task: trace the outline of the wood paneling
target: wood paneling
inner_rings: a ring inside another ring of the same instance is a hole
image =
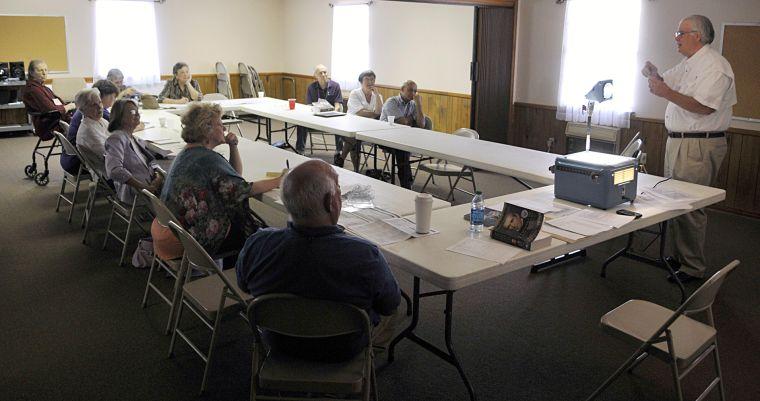
[[[760,218],[760,131],[753,131],[730,128],[727,136],[728,144],[728,151],[723,164],[713,185],[726,190],[726,200],[716,205],[716,208]],[[509,136],[508,144],[546,151],[548,138],[554,138],[553,152],[562,154],[566,153],[564,131],[567,122],[556,120],[556,107],[523,103],[515,103],[514,127]],[[622,143],[626,144],[637,132],[641,132],[644,142],[644,150],[647,154],[646,169],[650,174],[663,175],[666,130],[662,120],[632,117],[630,128],[622,130]]]

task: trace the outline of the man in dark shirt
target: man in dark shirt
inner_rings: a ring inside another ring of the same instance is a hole
[[[320,160],[311,160],[300,165],[287,174],[282,183],[282,198],[292,220],[285,229],[264,229],[249,237],[241,252],[236,266],[238,283],[241,288],[255,296],[273,293],[290,293],[309,298],[322,299],[353,304],[367,312],[374,327],[372,334],[373,344],[382,347],[391,340],[395,318],[391,318],[400,303],[400,290],[395,279],[378,247],[363,239],[345,234],[343,228],[337,224],[341,209],[341,196],[337,174],[330,165]],[[265,333],[265,338],[270,345],[305,358],[323,360],[347,359],[355,355],[361,348],[361,338],[343,338],[339,341],[315,342],[294,341]]]
[[[334,105],[336,111],[342,111],[342,104],[343,100],[340,85],[336,82],[330,79],[328,71],[325,66],[320,64],[315,67],[314,76],[316,80],[307,89],[306,100],[306,104],[309,105],[322,99],[326,100],[329,104]],[[308,129],[300,126],[297,129],[297,133],[296,152],[303,153],[305,149],[306,138],[308,134]],[[342,147],[342,138],[336,135],[336,154],[339,154]]]

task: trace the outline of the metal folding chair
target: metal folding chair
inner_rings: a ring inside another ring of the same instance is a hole
[[[73,212],[76,204],[81,182],[84,180],[91,180],[91,176],[82,162],[82,158],[79,152],[75,146],[69,142],[65,135],[55,131],[56,137],[61,144],[64,152],[68,155],[75,157],[81,161],[76,175],[75,176],[65,171],[55,210],[58,212],[60,207],[61,201],[63,201],[70,205],[70,209],[67,220],[70,223],[72,219]],[[68,182],[73,188],[73,192],[70,198],[66,196],[66,185]],[[60,120],[59,125],[64,132],[68,131],[69,124]]]
[[[441,159],[439,159],[434,163],[421,163],[417,171],[423,171],[428,173],[429,175],[420,192],[425,192],[427,185],[432,181],[435,185],[434,177],[439,176],[448,178],[450,190],[447,194],[445,200],[455,202],[454,190],[460,191],[472,196],[477,192],[474,174],[474,170],[468,166],[460,166]],[[479,139],[478,133],[474,130],[467,128],[460,128],[452,134],[477,140]],[[469,192],[457,186],[460,180],[470,181],[472,185],[473,191]],[[457,178],[452,182],[453,177]]]
[[[268,294],[256,298],[248,308],[248,319],[254,332],[251,385],[251,401],[262,400],[307,400],[319,395],[331,394],[330,399],[350,399],[347,397],[340,397],[336,394],[361,396],[361,400],[378,399],[371,341],[371,323],[365,311],[349,304],[330,301],[304,298],[289,294]],[[265,330],[293,338],[310,339],[327,339],[347,335],[355,335],[366,340],[362,350],[353,358],[347,361],[325,363],[293,357],[275,348],[267,349],[260,333]]]
[[[712,353],[716,376],[696,400],[702,400],[717,386],[721,400],[725,401],[725,393],[720,365],[717,342],[717,332],[712,311],[712,304],[724,280],[741,262],[734,260],[711,277],[674,311],[653,303],[641,300],[630,300],[602,317],[600,326],[607,331],[626,340],[640,344],[639,348],[599,387],[588,397],[587,401],[595,399],[626,370],[630,373],[639,364],[650,355],[657,357],[670,365],[678,401],[684,400],[681,381],[697,365]],[[705,312],[708,324],[693,319],[688,316]]]

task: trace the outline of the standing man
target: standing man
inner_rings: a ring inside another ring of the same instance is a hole
[[[307,89],[306,100],[307,105],[311,105],[313,102],[317,102],[321,99],[325,99],[329,104],[334,105],[336,111],[342,111],[342,102],[343,100],[340,85],[336,82],[330,79],[327,68],[320,64],[315,67],[314,76],[316,81],[309,85]],[[304,127],[298,126],[297,131],[296,151],[302,155],[304,151],[308,129]],[[340,151],[342,147],[342,141],[340,136],[335,135],[336,145],[336,160],[340,155]]]
[[[402,84],[399,95],[388,98],[381,109],[380,121],[388,121],[390,116],[394,117],[393,122],[399,124],[427,129],[431,128],[424,114],[421,99],[417,91],[417,84],[411,80],[407,80]],[[412,181],[413,177],[411,172],[410,157],[409,152],[394,149],[392,152],[396,160],[400,185],[405,188],[410,189],[412,185]]]
[[[650,93],[668,100],[665,116],[665,124],[668,134],[664,164],[665,176],[702,185],[709,186],[716,177],[727,150],[725,132],[728,128],[732,117],[732,106],[737,102],[733,70],[726,59],[708,45],[715,39],[713,25],[706,16],[693,15],[682,19],[675,35],[678,52],[687,57],[661,76],[654,65],[648,61],[642,72],[648,78]],[[670,241],[673,258],[667,261],[678,270],[676,274],[681,283],[704,277],[706,268],[704,249],[707,219],[705,211],[701,209],[671,220]]]

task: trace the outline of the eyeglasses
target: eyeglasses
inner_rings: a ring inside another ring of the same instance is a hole
[[[139,115],[139,114],[138,110],[137,110],[131,109],[133,110],[129,110],[129,113],[132,115]]]
[[[686,34],[694,33],[698,33],[700,31],[678,31],[674,33],[675,38],[679,38],[682,36]]]

